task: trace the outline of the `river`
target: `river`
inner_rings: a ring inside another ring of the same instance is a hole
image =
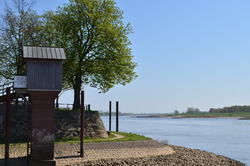
[[[238,160],[250,166],[250,120],[225,119],[209,118],[200,118],[181,119],[159,118],[140,118],[124,116],[120,116],[120,132],[128,132],[140,134],[154,139],[159,141],[166,142],[173,145],[177,145],[190,148],[203,150],[215,153],[221,155],[226,156],[230,158]],[[108,117],[104,116],[102,118],[105,125],[106,129],[108,129]],[[112,121],[112,130],[115,130],[115,120],[113,116]]]

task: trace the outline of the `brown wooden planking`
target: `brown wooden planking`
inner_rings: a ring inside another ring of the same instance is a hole
[[[58,61],[44,61],[35,60],[31,61],[28,61],[27,64],[27,89],[30,90],[61,90],[62,88],[61,84],[62,76],[62,62]]]

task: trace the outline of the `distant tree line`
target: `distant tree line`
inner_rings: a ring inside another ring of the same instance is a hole
[[[209,111],[209,113],[227,113],[242,112],[250,112],[250,106],[230,106],[232,107],[217,108],[211,108]]]
[[[191,107],[187,108],[186,114],[187,113],[191,113],[189,114],[196,113],[200,113],[202,112],[198,109],[200,108],[194,108]]]

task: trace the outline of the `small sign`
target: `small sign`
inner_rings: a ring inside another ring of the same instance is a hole
[[[27,77],[25,76],[14,76],[14,88],[21,89],[26,89],[27,87]]]

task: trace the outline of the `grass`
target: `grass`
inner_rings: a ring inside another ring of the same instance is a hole
[[[250,117],[250,112],[236,112],[234,113],[186,113],[180,114],[180,116],[187,117]]]
[[[108,138],[84,138],[84,142],[87,143],[91,143],[106,142],[110,142],[127,141],[133,141],[146,140],[150,140],[152,139],[144,136],[143,136],[131,133],[116,132],[112,132],[109,136]],[[57,138],[56,143],[79,143],[80,139],[78,138],[64,138],[62,139],[58,139]],[[114,134],[114,133],[124,136],[124,138],[116,139],[111,139],[115,137]]]
[[[106,142],[110,142],[127,141],[137,141],[146,140],[150,140],[152,139],[144,136],[143,136],[131,133],[117,132],[112,132],[109,136],[108,138],[93,138],[85,137],[84,140],[85,143],[91,143]],[[69,138],[57,139],[56,138],[55,143],[70,143],[75,144],[73,143],[78,143],[80,142],[80,138],[76,137],[78,138]],[[25,146],[26,141],[22,141],[18,142],[15,142],[10,144],[10,146]],[[114,133],[124,136],[124,138],[116,139],[112,139],[115,137]],[[4,142],[3,140],[0,140],[0,145],[5,143]]]
[[[151,140],[151,138],[136,134],[130,133],[125,133],[119,132],[120,133],[117,133],[121,135],[125,137],[121,139],[116,140],[119,141],[138,141],[141,140],[139,141],[144,140]]]

